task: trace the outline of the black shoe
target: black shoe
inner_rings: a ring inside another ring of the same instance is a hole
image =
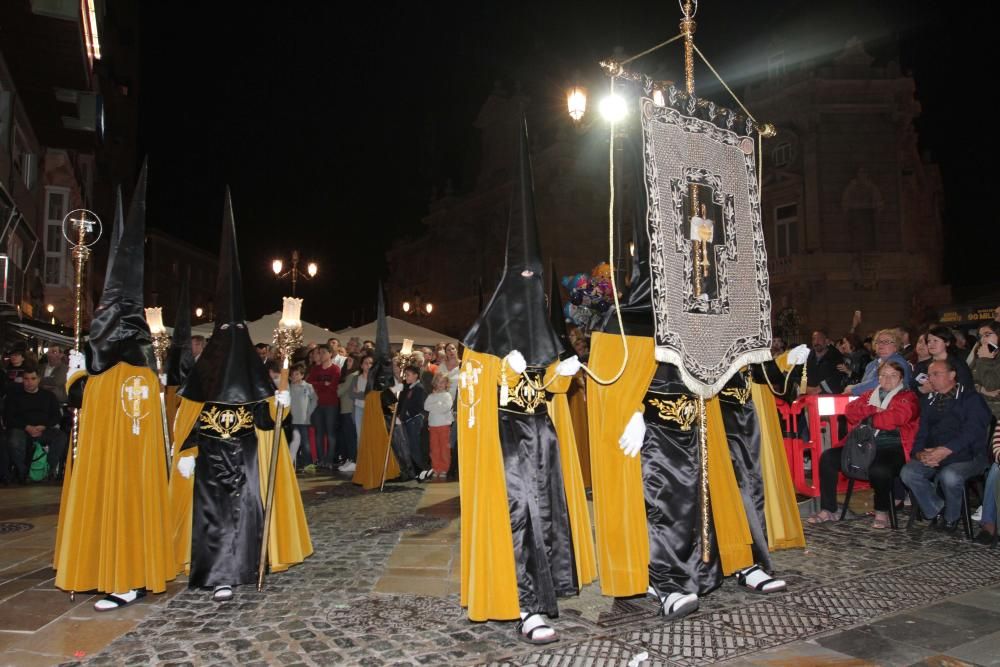
[[[941,532],[952,533],[956,531],[959,525],[959,520],[949,521],[945,520],[943,516],[939,516],[935,528]]]
[[[988,546],[992,546],[997,539],[996,535],[985,530],[980,530],[973,540],[974,543]]]

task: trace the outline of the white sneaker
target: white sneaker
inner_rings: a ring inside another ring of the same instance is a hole
[[[338,469],[339,472],[354,472],[356,469],[356,462],[351,460],[346,460]]]
[[[982,517],[982,512],[983,508],[980,505],[976,510],[970,517],[972,521],[980,522]]]

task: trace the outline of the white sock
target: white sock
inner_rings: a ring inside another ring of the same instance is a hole
[[[520,615],[523,622],[521,633],[526,636],[535,628],[540,626],[547,625],[546,619],[539,614],[531,615],[530,619],[526,621],[523,620],[529,616],[528,612],[521,611]],[[532,637],[537,640],[542,640],[550,638],[555,635],[555,631],[551,627],[547,627],[532,634]]]
[[[763,582],[768,582],[761,591],[766,591],[782,588],[786,583],[782,580],[773,578],[765,572],[762,568],[759,568],[746,575],[745,581],[748,587],[754,587]],[[753,569],[754,566],[743,571],[745,573],[749,570]]]
[[[127,592],[121,593],[113,593],[114,596],[122,599],[127,603],[134,601],[137,597],[138,592],[137,589],[132,589]],[[116,603],[102,599],[95,603],[95,609],[108,610],[113,609],[119,606]]]

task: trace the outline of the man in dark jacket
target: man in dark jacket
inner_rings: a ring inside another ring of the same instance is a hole
[[[806,366],[807,380],[807,391],[811,394],[838,394],[843,391],[846,378],[837,367],[844,363],[844,357],[831,343],[825,331],[817,330],[812,333],[811,344],[812,350],[809,355]]]
[[[61,410],[57,399],[51,392],[41,389],[39,374],[35,367],[26,365],[21,374],[22,388],[11,391],[6,398],[5,419],[8,431],[8,440],[11,456],[19,477],[23,480],[27,479],[29,445],[34,442],[39,442],[48,448],[48,459],[50,470],[54,470],[63,460],[65,454],[67,439],[66,433],[59,430],[58,426],[61,418]]]
[[[957,527],[966,480],[984,471],[987,465],[987,432],[992,416],[982,396],[977,391],[966,389],[957,383],[955,367],[949,359],[933,361],[927,371],[932,390],[921,413],[919,429],[912,449],[910,461],[904,466],[900,475],[903,482],[911,491],[925,517],[943,519],[942,529],[952,531]],[[935,490],[935,482],[940,489],[943,500]]]

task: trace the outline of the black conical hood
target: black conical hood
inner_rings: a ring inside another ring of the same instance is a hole
[[[377,300],[377,310],[373,373],[373,380],[371,384],[371,390],[380,391],[394,384],[394,378],[392,364],[392,356],[388,326],[385,310],[382,284],[379,281]]]
[[[227,187],[224,204],[224,216],[215,301],[215,326],[233,322],[244,322],[246,318],[244,307],[241,272],[236,239],[235,224],[230,192]]]
[[[191,346],[191,327],[189,287],[190,271],[186,271],[181,277],[177,303],[177,308],[171,342],[166,362],[167,385],[181,386],[193,367],[195,362]]]
[[[564,314],[558,278],[554,266],[550,266],[550,286],[548,298],[549,312],[551,324],[553,329],[556,333],[563,347],[563,351],[559,356],[565,358],[573,355],[572,348],[567,330],[565,314]]]
[[[143,163],[130,206],[127,219],[116,243],[114,230],[112,234],[113,253],[105,279],[104,289],[90,326],[87,365],[89,374],[99,374],[121,362],[155,368],[155,358],[152,351],[150,331],[145,319],[143,292],[147,165]]]
[[[108,258],[106,267],[105,286],[105,290],[109,285],[111,278],[115,255],[122,236],[124,225],[123,200],[120,184],[116,189],[116,197],[114,218],[111,233]]]
[[[557,333],[552,329],[545,302],[545,291],[534,209],[533,186],[526,121],[522,115],[519,131],[518,173],[512,191],[504,272],[490,301],[463,340],[465,346],[478,352],[504,357],[512,350],[519,350],[530,366],[545,366],[558,358],[562,348]]]
[[[623,214],[617,214],[616,219],[626,228],[634,246],[628,292],[620,301],[622,320],[626,333],[630,335],[652,337],[654,332],[651,292],[652,282],[649,262],[650,252],[647,228],[647,206],[644,181],[645,177],[642,147],[642,129],[638,120],[634,120],[622,138],[622,164],[616,165],[617,169],[623,170],[624,178],[631,182],[627,190],[631,197],[628,220]],[[611,333],[618,333],[619,329],[615,311],[612,307],[607,313],[603,326],[595,328]]]
[[[234,219],[230,194],[227,187],[224,209],[224,218],[220,248],[219,271],[215,300],[215,324],[211,338],[178,393],[189,400],[233,405],[256,402],[268,398],[275,390],[265,366],[257,355],[246,326]]]

